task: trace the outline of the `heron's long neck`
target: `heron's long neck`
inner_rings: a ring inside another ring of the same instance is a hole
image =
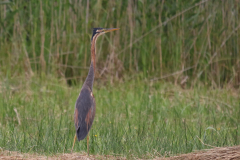
[[[91,45],[91,64],[89,70],[88,75],[84,83],[84,85],[87,85],[92,91],[94,79],[95,68],[96,64],[95,58],[96,52],[95,54],[96,50],[95,48],[96,40],[97,39],[93,39]]]

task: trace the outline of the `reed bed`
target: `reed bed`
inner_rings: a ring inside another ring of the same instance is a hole
[[[239,30],[240,26],[239,19],[239,0],[218,1],[206,0],[186,1],[182,0],[176,1],[148,1],[144,0],[138,1],[113,1],[99,0],[101,1],[56,0],[52,1],[42,0],[37,1],[33,0],[7,0],[0,3],[0,66],[1,74],[4,75],[8,74],[12,76],[23,74],[30,75],[53,74],[59,77],[63,77],[67,79],[69,84],[74,84],[85,78],[90,62],[90,40],[92,27],[120,27],[120,31],[112,33],[101,38],[98,43],[97,63],[98,71],[96,78],[104,79],[110,77],[115,80],[119,80],[124,79],[124,75],[142,74],[151,81],[156,81],[165,79],[181,85],[184,81],[189,87],[193,87],[200,82],[204,85],[215,87],[222,87],[228,85],[235,87],[239,87],[240,78],[239,41]]]

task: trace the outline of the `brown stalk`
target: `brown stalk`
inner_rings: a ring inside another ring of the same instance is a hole
[[[162,31],[162,27],[158,30],[160,31],[159,36],[159,41],[158,39],[159,45],[156,46],[158,46],[159,54],[159,61],[160,65],[159,63],[160,67],[160,76],[161,78],[163,73],[162,60],[162,37],[161,39]],[[158,19],[159,17],[159,25],[163,24],[162,23],[162,15],[163,7],[165,0],[162,0],[160,11],[159,15]]]
[[[24,39],[22,35],[23,32],[25,31],[23,26],[21,26],[19,19],[19,14],[17,13],[14,18],[15,20],[15,24],[17,24],[13,26],[17,27],[15,29],[16,33],[15,31],[16,40],[15,38],[16,42],[15,49],[15,53],[18,53],[20,49],[19,49],[21,45],[22,48],[23,53],[24,51],[24,66],[25,72],[27,76],[32,76],[33,74],[31,67],[30,61],[28,56],[28,52],[27,52]],[[18,42],[17,40],[18,36],[17,38],[17,32],[19,35],[20,40]]]
[[[133,26],[134,28],[133,24],[132,11],[133,11],[132,8],[132,0],[128,0],[128,7],[127,9],[129,22],[130,32],[130,53],[129,58],[130,56],[129,61],[129,70],[133,69],[132,68],[132,49],[133,35]]]
[[[73,30],[74,36],[77,32],[76,30],[77,26],[76,28],[77,25],[76,23],[77,21],[77,16],[72,10],[73,18],[72,22],[73,26]],[[76,45],[74,45],[73,51],[75,59],[77,57],[77,53],[76,55],[77,51]],[[77,11],[78,6],[76,5],[75,6],[75,11]],[[76,44],[78,44],[78,39],[76,39]],[[75,0],[75,5],[76,3],[77,5],[77,0]],[[74,40],[75,42],[75,37]]]
[[[58,72],[59,66],[58,68],[59,60],[59,51],[60,47],[59,43],[60,39],[60,30],[58,25],[58,21],[57,19],[55,23],[56,35],[57,39],[56,40],[56,54],[57,52],[54,62],[56,66],[55,71],[57,74],[58,76]],[[55,17],[58,17],[58,14],[56,10],[55,13]]]
[[[87,32],[88,25],[89,11],[89,0],[87,0],[86,13],[86,34]]]
[[[33,25],[31,33],[32,32],[33,33],[31,37],[32,41],[32,51],[34,60],[34,64],[35,68],[34,68],[36,72],[37,68],[36,56],[35,47],[35,42],[36,34],[35,30],[36,26],[36,23],[32,22]],[[31,1],[29,7],[30,5],[30,12],[32,15],[32,4]],[[31,19],[32,21],[32,18]]]
[[[53,8],[54,4],[53,6],[54,3],[52,1],[51,10],[51,26],[50,31],[51,29],[50,39],[49,54],[48,64],[50,64],[52,57],[52,52],[53,44],[54,30],[54,12]],[[47,67],[50,68],[50,66]],[[50,72],[50,69],[49,70]]]
[[[41,29],[41,49],[40,58],[41,72],[44,72],[45,74],[46,70],[46,63],[44,57],[44,44],[45,40],[44,25],[44,19],[43,21],[44,16],[44,12],[42,8],[42,0],[40,2],[40,13]]]

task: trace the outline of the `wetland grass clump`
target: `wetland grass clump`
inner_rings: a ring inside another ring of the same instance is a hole
[[[225,89],[208,90],[208,89],[189,90],[187,91],[167,83],[161,83],[151,86],[141,81],[130,81],[127,83],[121,83],[116,85],[100,86],[95,91],[95,96],[97,104],[95,121],[90,132],[90,154],[116,155],[129,156],[148,158],[161,155],[170,155],[182,153],[188,153],[194,150],[207,149],[213,147],[240,145],[239,138],[239,114],[240,112],[238,91],[232,91]],[[26,84],[23,82],[15,82],[15,86],[10,85],[9,81],[4,81],[1,88],[0,105],[1,114],[0,119],[1,124],[0,137],[0,146],[5,150],[9,150],[50,155],[58,153],[70,153],[75,133],[73,118],[75,100],[78,95],[80,86],[76,87],[69,87],[63,82],[46,78],[46,82],[38,79],[33,79]],[[74,152],[87,151],[86,139],[77,144],[76,142]]]

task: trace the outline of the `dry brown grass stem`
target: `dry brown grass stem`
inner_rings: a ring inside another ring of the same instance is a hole
[[[21,125],[21,122],[19,114],[16,108],[14,108],[14,112],[15,111],[18,122],[19,125]]]
[[[213,145],[205,144],[197,135],[197,137],[202,144],[206,146],[215,148],[217,146],[211,146]]]
[[[191,69],[197,67],[197,65],[193,65],[195,66],[188,67],[185,69],[177,71],[173,73],[169,74],[159,77],[150,79],[150,81],[155,81],[167,78],[172,76],[177,75]]]
[[[41,29],[41,48],[40,57],[41,71],[46,72],[46,63],[44,57],[44,45],[45,39],[44,24],[44,12],[42,8],[42,0],[40,2],[40,13]]]

